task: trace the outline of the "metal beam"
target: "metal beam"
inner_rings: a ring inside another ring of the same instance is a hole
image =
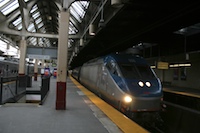
[[[20,15],[20,11],[18,8],[17,10],[8,16],[5,21],[1,23],[2,26],[2,23],[6,23],[7,24],[13,20],[19,15]],[[28,11],[28,13],[36,2],[36,0],[33,0],[27,3],[25,4],[27,4],[26,7]]]
[[[53,38],[58,38],[58,34],[53,34],[39,33],[33,33],[25,31],[24,32],[13,30],[15,29],[11,29],[3,25],[0,25],[0,33],[2,33],[6,34],[19,36],[30,37],[30,36],[34,37],[38,37]],[[78,34],[76,35],[69,35],[69,38],[74,39],[79,39],[80,37],[80,35]]]
[[[63,4],[62,2],[63,6],[62,4],[64,10],[68,9],[72,3],[76,1],[77,0],[63,0]]]
[[[101,11],[106,3],[107,3],[108,0],[105,0],[102,4],[98,11],[89,23],[87,27],[84,31],[82,36],[80,37],[83,38],[89,29],[89,25],[93,23],[94,23],[94,22],[99,15],[100,15]]]
[[[25,4],[24,0],[18,0],[20,12],[21,12],[22,22],[22,30],[26,30],[27,32],[28,25],[30,21],[30,17],[29,13],[30,9],[27,9],[26,2]]]
[[[0,13],[0,22],[4,21],[5,19],[6,21],[6,18],[2,13],[1,11]]]
[[[58,34],[52,34],[38,33],[34,33],[26,32],[26,37],[31,37],[29,36],[34,37],[38,37],[51,38],[58,38]]]

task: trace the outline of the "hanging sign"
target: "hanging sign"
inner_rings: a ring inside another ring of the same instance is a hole
[[[28,58],[31,59],[44,59],[49,60],[50,58],[50,56],[48,55],[40,55],[28,54]]]
[[[167,62],[157,62],[157,69],[168,69],[169,67],[169,63]]]

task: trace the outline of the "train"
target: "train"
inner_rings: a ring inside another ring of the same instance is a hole
[[[153,70],[148,64],[146,60],[142,57],[138,55],[123,53],[111,53],[111,54],[94,59],[89,61],[85,63],[81,66],[72,69],[72,77],[73,77],[82,84],[97,95],[119,110],[123,112],[149,112],[160,111],[161,107],[161,103],[163,95],[161,82]]]
[[[19,61],[16,59],[15,59],[4,58],[0,60],[0,76],[3,77],[11,77],[18,76],[19,65]],[[34,65],[29,63],[26,63],[25,68],[25,74],[28,75],[34,75]],[[40,69],[42,68],[38,67],[38,71],[40,74]]]
[[[16,61],[5,60],[1,60],[0,63],[0,76],[3,77],[17,76],[18,74],[18,62]]]

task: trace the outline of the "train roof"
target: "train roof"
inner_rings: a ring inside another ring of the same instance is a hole
[[[109,57],[113,58],[116,62],[127,63],[132,63],[130,62],[135,63],[136,63],[136,62],[140,64],[147,64],[146,60],[142,57],[138,55],[132,54],[122,53],[118,53],[120,54],[110,54],[104,57],[104,61],[106,61],[108,57]]]
[[[126,53],[113,53],[109,54],[105,56],[99,57],[91,60],[83,64],[83,65],[87,65],[95,63],[95,64],[97,63],[101,63],[103,60],[103,62],[107,62],[109,57],[115,60],[116,62],[125,63],[137,62],[137,64],[147,64],[146,60],[142,57],[138,55]]]

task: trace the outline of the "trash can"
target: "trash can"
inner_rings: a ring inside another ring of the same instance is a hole
[[[32,87],[32,76],[28,75],[27,76],[27,87]]]

